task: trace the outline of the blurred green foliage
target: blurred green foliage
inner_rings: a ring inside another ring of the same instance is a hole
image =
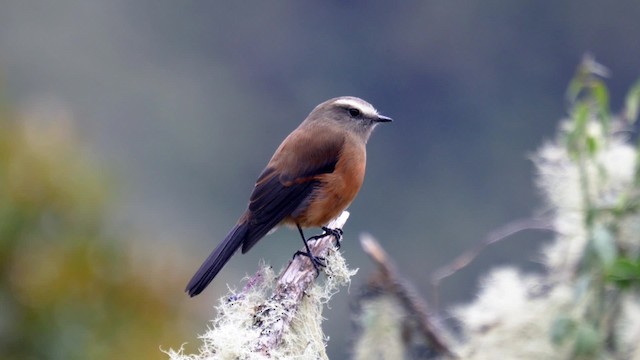
[[[148,270],[143,266],[135,267],[121,231],[106,224],[110,193],[107,178],[99,163],[90,160],[74,133],[73,124],[69,116],[41,112],[41,116],[17,115],[7,106],[0,106],[0,359],[144,359],[160,357],[159,346],[172,346],[181,339],[179,321],[184,315],[179,314],[176,299],[182,293],[174,292],[173,298],[160,293],[158,284],[180,286],[170,279],[153,278],[139,270]]]
[[[567,326],[566,313],[557,318],[552,329],[554,342],[560,343],[568,338],[573,338],[573,357],[604,358],[618,352],[624,354],[628,349],[623,346],[619,329],[625,327],[620,324],[632,317],[627,314],[621,314],[625,301],[638,302],[637,292],[640,276],[640,249],[638,245],[637,230],[639,218],[640,190],[637,176],[640,172],[640,163],[637,155],[634,163],[624,163],[624,157],[608,158],[603,156],[611,141],[618,141],[636,120],[638,102],[640,98],[640,81],[636,81],[626,96],[625,106],[619,115],[613,116],[610,107],[609,92],[604,79],[610,72],[589,56],[585,56],[568,90],[568,97],[572,107],[566,143],[568,152],[578,168],[582,206],[582,219],[587,242],[575,274],[577,286],[575,290],[576,308],[579,303],[586,304],[584,312],[572,320],[571,326]],[[634,181],[626,181],[612,189],[603,185],[610,183],[615,176],[605,162],[616,162],[619,167],[633,167]],[[632,289],[628,298],[623,290]],[[640,155],[640,144],[634,151]]]

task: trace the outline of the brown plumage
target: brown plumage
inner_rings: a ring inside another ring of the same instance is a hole
[[[188,284],[186,290],[191,297],[199,294],[213,279],[239,247],[244,254],[272,229],[279,224],[289,224],[301,227],[321,227],[337,216],[350,205],[361,187],[364,178],[366,162],[366,143],[374,127],[381,122],[390,122],[390,118],[378,114],[372,106],[363,100],[353,97],[341,97],[328,100],[316,107],[309,115],[280,145],[258,179],[251,195],[248,207],[235,226],[204,262]]]

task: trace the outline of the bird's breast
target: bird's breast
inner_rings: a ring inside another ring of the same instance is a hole
[[[361,187],[364,179],[366,164],[366,153],[364,145],[354,141],[347,141],[343,148],[338,161],[333,172],[317,176],[318,185],[310,195],[308,200],[288,218],[286,222],[297,223],[304,227],[320,227],[327,224],[331,220],[335,218],[351,204]]]

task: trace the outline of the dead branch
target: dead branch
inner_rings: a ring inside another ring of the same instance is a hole
[[[392,260],[387,254],[382,247],[371,235],[363,234],[360,238],[361,245],[364,251],[368,254],[378,267],[378,273],[375,279],[376,285],[382,286],[386,293],[393,295],[405,309],[412,319],[416,321],[418,330],[424,338],[426,343],[431,345],[437,353],[455,357],[446,337],[444,329],[441,329],[430,315],[426,301],[421,297],[410,282],[401,276]]]

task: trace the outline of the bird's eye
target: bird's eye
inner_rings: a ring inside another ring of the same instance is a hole
[[[360,110],[359,110],[355,108],[349,108],[348,111],[350,116],[352,117],[356,117],[360,116]]]

